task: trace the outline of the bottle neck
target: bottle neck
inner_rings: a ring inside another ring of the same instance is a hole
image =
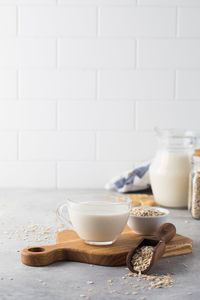
[[[180,153],[188,153],[192,154],[193,149],[193,145],[190,140],[186,139],[187,138],[173,137],[167,137],[163,138],[163,137],[158,139],[158,149],[160,150],[164,150],[169,152]]]
[[[171,145],[161,144],[163,143],[159,144],[158,149],[159,153],[161,150],[162,152],[166,152],[178,154],[178,153],[183,154],[187,154],[192,156],[193,150],[192,148],[188,147],[175,147]]]

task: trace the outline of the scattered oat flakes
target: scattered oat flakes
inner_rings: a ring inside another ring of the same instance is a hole
[[[86,297],[86,295],[82,294],[78,295],[81,297]]]
[[[150,281],[148,285],[148,289],[157,288],[172,287],[173,283],[173,279],[171,278],[170,274],[166,275],[151,275],[141,274],[133,273],[129,273],[128,272],[127,277],[135,277],[140,280],[143,279],[149,281]]]
[[[136,291],[132,292],[132,295],[137,295],[138,293],[139,292],[134,292]]]
[[[164,275],[166,276],[162,275],[164,276],[157,276],[157,277],[154,281],[150,283],[150,286],[154,288],[162,288],[166,286],[167,286],[171,287],[173,282],[173,281],[170,275]]]
[[[94,284],[94,282],[89,280],[88,282],[87,280],[87,284]]]
[[[114,281],[110,279],[106,281],[109,283],[112,283]]]
[[[187,292],[187,295],[192,295],[192,292]]]
[[[143,289],[144,289],[148,287],[148,284],[145,284],[145,285],[140,288]]]

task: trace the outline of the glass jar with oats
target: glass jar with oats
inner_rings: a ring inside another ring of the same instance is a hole
[[[189,193],[188,206],[191,212],[192,217],[196,219],[200,219],[200,149],[196,149],[194,152],[193,159],[192,170],[190,176],[189,189]]]

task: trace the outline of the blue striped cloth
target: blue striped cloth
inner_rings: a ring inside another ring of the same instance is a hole
[[[128,171],[121,175],[114,178],[109,182],[106,184],[105,188],[108,190],[114,190],[119,192],[122,193],[134,191],[141,191],[146,189],[150,187],[149,170],[149,168],[150,164],[145,164],[147,165],[137,167],[134,169],[130,171]]]

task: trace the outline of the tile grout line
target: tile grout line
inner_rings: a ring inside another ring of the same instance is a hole
[[[94,158],[95,163],[97,160],[98,153],[97,144],[97,133],[98,135],[97,130],[95,130],[94,133],[94,147],[95,151],[94,155],[95,153]]]
[[[96,8],[96,37],[99,37],[100,35],[100,8],[98,5]]]
[[[19,70],[19,66],[16,71],[17,90],[17,99],[15,100],[19,101],[20,99],[20,90],[19,92],[20,86],[20,82],[19,75],[20,71]],[[17,134],[17,161],[21,160],[20,159],[20,131],[18,127]],[[19,37],[19,6],[16,6],[16,37]],[[18,104],[19,106],[19,103]]]
[[[179,36],[179,22],[180,18],[179,13],[179,9],[180,8],[176,7],[176,24],[175,22],[176,27],[175,32],[175,38],[178,38]]]
[[[134,125],[134,131],[137,132],[138,131],[137,126],[137,101],[134,101],[134,110],[135,114],[134,112],[135,120],[135,121],[133,125]]]
[[[58,37],[56,37],[56,63],[55,70],[57,73],[59,69],[58,64],[58,54],[59,50],[58,52],[59,44]],[[56,99],[56,128],[55,128],[57,132],[58,130],[58,99]]]
[[[175,38],[178,39],[179,35],[179,9],[177,5],[175,9],[176,11],[175,18],[176,16],[175,23]],[[173,94],[173,98],[174,102],[176,100],[177,88],[177,69],[175,69],[174,72],[174,81]]]
[[[18,127],[17,134],[17,161],[21,160],[19,158],[20,154],[19,156],[20,150],[20,131]],[[18,102],[18,106],[19,104],[20,97],[19,90],[19,70],[18,68],[16,72],[17,88],[17,99],[16,99]]]
[[[58,73],[58,65],[59,57],[58,58],[59,49],[58,51],[59,46],[59,42],[57,34],[56,35],[56,66],[55,68]],[[58,189],[58,162],[56,159],[55,170],[55,188]],[[55,131],[58,132],[58,108],[59,102],[58,104],[58,99],[56,99],[56,104],[55,108],[56,112],[55,111],[56,119],[56,126]],[[59,5],[58,0],[56,0],[56,10],[58,6]]]
[[[173,100],[176,101],[177,99],[177,70],[175,70],[174,73],[174,80],[173,95]]]
[[[100,36],[100,7],[98,6],[96,6],[96,38],[99,38]],[[95,100],[100,100],[99,97],[99,72],[98,67],[95,72]],[[95,150],[94,157],[94,162],[98,161],[97,160],[98,155],[97,142],[97,136],[98,134],[96,128],[94,131],[94,152]]]
[[[139,70],[140,69],[139,66],[139,61],[138,48],[139,44],[138,46],[139,41],[136,37],[135,40],[135,70]]]
[[[59,178],[58,173],[58,167],[59,169],[58,165],[59,163],[56,159],[55,170],[55,188],[58,189]]]
[[[97,6],[96,9],[96,38],[99,38],[100,36],[100,7]],[[95,81],[95,96],[96,100],[99,100],[99,70],[100,69],[96,68]]]

